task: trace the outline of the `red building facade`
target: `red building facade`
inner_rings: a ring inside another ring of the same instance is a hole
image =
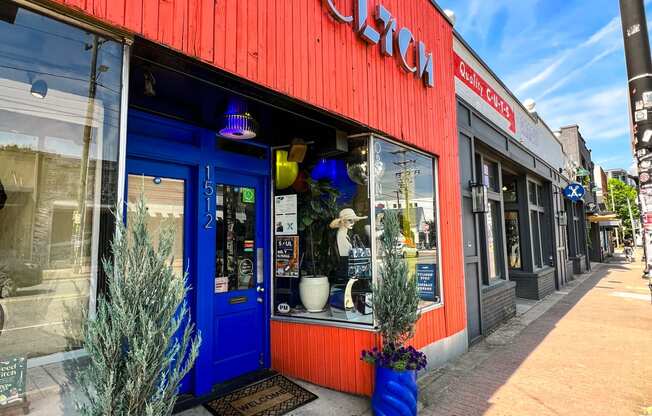
[[[463,262],[460,211],[460,189],[455,89],[453,67],[453,27],[438,7],[428,0],[197,0],[58,0],[22,2],[39,12],[50,13],[112,33],[130,43],[141,38],[211,67],[217,72],[270,91],[298,104],[319,112],[329,114],[356,125],[362,130],[408,146],[436,160],[436,186],[440,243],[436,253],[440,260],[441,284],[439,302],[424,309],[413,344],[430,352],[430,356],[451,357],[464,351],[467,345]],[[381,344],[374,329],[282,318],[275,315],[268,318],[270,366],[281,373],[340,391],[368,395],[372,392],[372,368],[359,360],[361,350]]]

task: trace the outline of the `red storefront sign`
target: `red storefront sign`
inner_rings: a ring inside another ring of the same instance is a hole
[[[455,76],[471,89],[487,103],[493,108],[504,118],[509,122],[509,129],[512,133],[516,133],[515,117],[513,109],[502,97],[498,95],[488,83],[468,64],[456,53],[454,53],[454,66]]]

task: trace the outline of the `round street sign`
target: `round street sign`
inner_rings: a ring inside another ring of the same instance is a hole
[[[564,196],[571,201],[576,202],[582,199],[585,193],[585,188],[580,184],[576,183],[572,183],[567,186],[563,191]]]

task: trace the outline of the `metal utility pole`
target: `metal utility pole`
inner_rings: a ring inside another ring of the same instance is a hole
[[[628,77],[628,92],[633,135],[632,142],[637,163],[639,178],[639,191],[641,195],[641,214],[644,219],[648,214],[652,215],[652,64],[645,9],[644,0],[620,0],[621,17]],[[652,230],[648,230],[646,222],[642,220],[646,230],[643,234],[644,248],[644,254],[646,261],[645,273],[648,277],[652,268],[652,260],[648,254],[652,252]]]
[[[627,198],[627,202],[629,215],[632,232],[632,239],[635,245],[636,239],[636,231],[635,224],[633,218],[631,206],[631,202],[630,202],[629,198]]]
[[[616,228],[615,227],[616,239],[616,246],[618,247],[620,244],[619,233],[619,229],[620,227]],[[611,196],[612,207],[612,211],[615,213],[615,205],[613,195],[614,194],[610,192]],[[615,246],[614,249],[616,248]],[[622,228],[622,225],[621,226]]]

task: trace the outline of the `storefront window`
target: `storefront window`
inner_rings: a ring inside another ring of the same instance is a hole
[[[371,305],[372,273],[369,183],[368,138],[357,138],[348,140],[348,151],[327,152],[315,145],[309,147],[303,162],[288,162],[288,149],[276,150],[274,156],[275,186],[274,199],[274,242],[275,254],[274,281],[274,307],[276,315],[367,324],[373,324]]]
[[[535,211],[531,211],[531,223],[532,229],[533,249],[534,263],[535,267],[540,268],[542,267],[541,242],[541,236],[539,218],[539,214]]]
[[[375,201],[374,220],[377,240],[383,231],[383,219],[386,213],[391,212],[398,214],[403,234],[399,243],[400,250],[408,265],[410,275],[418,280],[423,306],[441,301],[438,256],[437,204],[435,190],[436,180],[436,159],[385,140],[375,139],[373,149],[374,153]],[[382,267],[383,259],[378,255],[378,267]]]
[[[488,161],[484,160],[482,164],[482,172],[483,184],[487,186],[491,190],[495,192],[499,192],[498,164],[493,162]]]
[[[518,201],[517,185],[518,181],[517,177],[508,173],[503,170],[503,189],[502,187],[503,195],[503,199],[505,203],[517,203]]]
[[[519,230],[520,228],[518,211],[505,211],[505,217],[506,239],[508,258],[508,265],[510,269],[521,269],[521,257],[520,234]]]
[[[502,227],[500,217],[500,201],[489,201],[489,211],[486,215],[487,221],[486,234],[487,232],[487,250],[488,254],[487,259],[487,268],[489,280],[499,279],[502,275],[502,269],[501,264],[502,258],[501,251],[501,231]]]
[[[108,253],[108,240],[112,233],[114,221],[110,211],[116,204],[122,52],[120,44],[15,6],[3,1],[0,6],[0,173],[0,275],[3,289],[0,304],[4,312],[4,323],[0,337],[0,357],[15,356],[31,358],[81,348],[80,321],[82,313],[94,296],[95,277],[99,270],[98,259]]]

